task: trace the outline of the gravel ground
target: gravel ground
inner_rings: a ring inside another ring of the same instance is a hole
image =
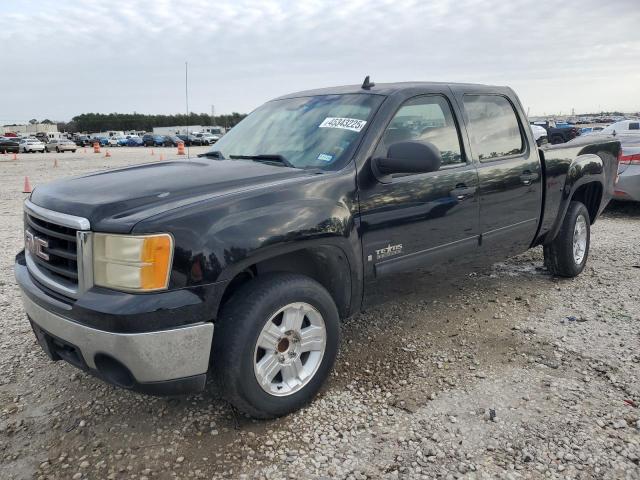
[[[111,387],[62,362],[52,363],[41,352],[26,320],[12,272],[14,254],[22,247],[21,193],[25,174],[35,185],[55,178],[159,158],[160,153],[173,155],[176,149],[128,149],[111,149],[112,159],[80,150],[75,154],[19,155],[17,162],[0,155],[0,228],[5,233],[0,239],[0,461],[1,478],[162,478],[348,478],[419,478],[518,479],[523,478],[640,479],[640,205],[612,204],[593,228],[589,265],[577,280],[552,278],[543,268],[540,248],[489,269],[430,288],[429,296],[417,293],[346,320],[341,355],[326,388],[311,406],[284,419],[261,423],[238,415],[210,388],[203,394],[179,398],[148,397]]]

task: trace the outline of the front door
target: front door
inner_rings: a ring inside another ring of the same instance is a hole
[[[416,96],[405,101],[393,116],[375,150],[374,157],[386,157],[390,145],[402,141],[423,141],[435,145],[441,153],[442,162],[438,170],[426,173],[394,175],[387,184],[374,180],[365,185],[359,183],[360,227],[363,246],[365,285],[364,305],[370,305],[393,295],[407,291],[406,282],[420,272],[431,273],[450,268],[466,258],[475,254],[478,248],[479,226],[478,178],[476,168],[464,151],[458,123],[448,97],[439,94]]]

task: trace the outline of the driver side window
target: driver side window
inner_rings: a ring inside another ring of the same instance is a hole
[[[444,97],[438,95],[414,97],[403,104],[392,119],[383,136],[381,144],[384,157],[391,145],[398,142],[411,141],[417,141],[433,144],[440,151],[442,158],[440,169],[466,164],[461,149],[458,129],[448,102]]]

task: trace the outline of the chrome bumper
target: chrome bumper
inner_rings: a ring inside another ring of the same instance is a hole
[[[76,347],[80,352],[86,365],[93,370],[98,370],[95,360],[96,354],[106,354],[120,362],[128,369],[138,383],[160,382],[205,374],[208,369],[214,327],[212,323],[202,323],[190,326],[154,332],[129,334],[108,332],[84,326],[48,311],[23,294],[22,296],[25,310],[31,321],[47,333]]]

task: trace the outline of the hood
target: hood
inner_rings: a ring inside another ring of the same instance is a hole
[[[31,195],[31,202],[44,208],[89,219],[92,230],[116,233],[128,233],[139,221],[174,208],[232,193],[240,192],[300,178],[307,178],[314,173],[308,171],[271,165],[245,160],[200,159],[151,163],[61,180],[37,187]]]

